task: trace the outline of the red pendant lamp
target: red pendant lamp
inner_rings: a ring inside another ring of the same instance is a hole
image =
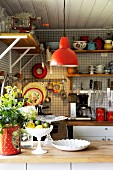
[[[61,36],[59,47],[59,49],[54,52],[51,58],[50,62],[50,66],[55,66],[70,67],[78,67],[78,60],[76,55],[75,52],[70,49],[70,47],[68,37],[65,36],[65,4],[65,0],[64,1],[64,35],[62,38]]]

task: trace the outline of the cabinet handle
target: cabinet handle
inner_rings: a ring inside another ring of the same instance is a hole
[[[109,137],[107,140],[110,141]]]
[[[105,138],[102,138],[102,140],[105,140]]]
[[[108,128],[105,128],[105,130],[108,130]]]

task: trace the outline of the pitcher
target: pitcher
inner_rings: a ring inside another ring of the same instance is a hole
[[[112,50],[112,40],[105,40],[104,49],[107,50]]]

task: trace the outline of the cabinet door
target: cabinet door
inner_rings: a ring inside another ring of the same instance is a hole
[[[72,163],[72,170],[105,170],[110,169],[108,170],[113,170],[113,163]]]
[[[113,127],[111,126],[104,126],[105,132],[105,136],[113,136]]]
[[[27,166],[27,170],[65,170],[63,169],[67,170],[70,170],[70,163],[41,163],[29,164],[28,162]]]
[[[105,133],[106,132],[107,134],[107,129],[105,132],[105,127],[103,126],[73,126],[73,138],[75,138],[81,136],[92,136],[93,138],[93,136],[97,137],[101,137],[106,136]]]
[[[20,163],[0,163],[0,170],[26,170],[26,164],[24,163],[18,164]]]
[[[73,139],[81,139],[90,141],[95,140],[106,140],[106,137],[104,136],[77,136]]]
[[[113,141],[113,136],[107,136],[106,139],[108,141]]]

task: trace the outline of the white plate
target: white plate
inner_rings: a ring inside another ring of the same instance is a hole
[[[29,99],[31,100],[29,102],[28,105],[35,105],[33,106],[40,104],[45,100],[46,94],[46,89],[44,85],[38,82],[30,82],[32,83],[28,83],[23,89],[22,96],[24,96]]]
[[[82,150],[86,148],[90,145],[90,142],[85,140],[77,139],[63,139],[61,140],[53,141],[52,145],[56,148],[60,150],[69,151],[75,151]]]
[[[37,116],[37,120],[38,118],[39,120],[51,123],[52,122],[64,120],[68,118],[69,117],[62,116],[48,115],[41,115]]]

